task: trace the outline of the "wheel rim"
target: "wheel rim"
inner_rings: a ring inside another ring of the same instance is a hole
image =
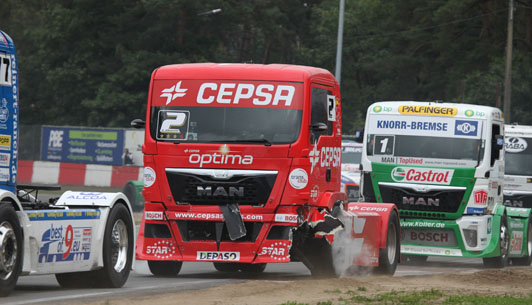
[[[501,257],[506,257],[508,253],[508,244],[509,246],[508,237],[508,231],[505,223],[501,220],[502,224],[501,222],[500,241],[500,247]]]
[[[387,241],[387,245],[388,262],[390,265],[394,264],[397,250],[396,246],[397,244],[397,234],[396,227],[397,226],[393,225],[389,227],[388,232]]]
[[[16,236],[12,226],[9,222],[5,221],[0,224],[0,279],[5,280],[10,277],[15,267],[17,262],[17,258],[18,250]]]
[[[111,238],[111,261],[115,271],[120,272],[125,268],[127,262],[128,240],[127,229],[125,224],[122,219],[118,219],[113,226]]]

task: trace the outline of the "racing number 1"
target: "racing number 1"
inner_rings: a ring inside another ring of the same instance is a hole
[[[375,136],[375,145],[374,154],[379,155],[393,155],[394,145],[394,136]]]

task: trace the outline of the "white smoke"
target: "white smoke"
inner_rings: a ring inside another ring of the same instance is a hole
[[[345,277],[368,274],[371,268],[365,266],[370,266],[370,259],[371,255],[368,250],[363,246],[364,242],[364,238],[353,238],[352,233],[361,233],[364,228],[366,220],[365,218],[360,218],[356,215],[350,212],[346,212],[342,208],[341,213],[338,217],[344,225],[344,229],[336,232],[332,246],[332,258],[336,274],[341,277]],[[364,266],[355,266],[353,263],[355,259]]]

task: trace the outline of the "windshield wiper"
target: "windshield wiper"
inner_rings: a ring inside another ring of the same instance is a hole
[[[227,140],[222,142],[228,142],[243,143],[262,143],[266,146],[271,146],[272,144],[268,139],[264,138],[261,138],[257,139],[241,139]],[[219,141],[221,142],[223,141]]]

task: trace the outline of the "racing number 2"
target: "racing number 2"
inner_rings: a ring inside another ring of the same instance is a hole
[[[10,63],[10,59],[8,55],[1,55],[0,53],[0,85],[3,86],[11,86],[11,74]]]

